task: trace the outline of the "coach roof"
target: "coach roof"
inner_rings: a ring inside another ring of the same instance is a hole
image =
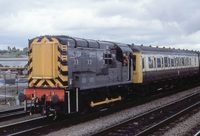
[[[197,52],[188,50],[184,50],[171,48],[164,48],[166,47],[161,48],[157,46],[157,47],[146,46],[140,45],[142,46],[134,45],[129,45],[131,49],[135,52],[140,52],[144,54],[156,53],[157,54],[166,54],[181,55],[197,55]]]

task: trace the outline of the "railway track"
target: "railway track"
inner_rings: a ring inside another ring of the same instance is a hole
[[[12,135],[22,135],[26,133],[27,132],[39,129],[40,128],[43,126],[46,126],[53,123],[54,121],[54,120],[44,117],[36,117],[38,118],[34,118],[22,121],[9,124],[8,125],[0,126],[0,134],[1,136]]]
[[[91,134],[95,136],[106,135],[112,136],[117,135],[126,135],[145,136],[150,134],[154,132],[163,126],[173,121],[187,113],[189,111],[199,106],[200,106],[200,94],[199,92],[190,95],[179,100],[168,104],[158,108],[152,110],[137,116],[124,121],[109,127],[93,134]]]
[[[16,108],[8,110],[4,110],[0,111],[0,121],[5,120],[6,120],[19,116],[28,114],[24,111],[24,108],[22,107],[18,108]]]
[[[78,124],[83,120],[80,118],[75,116],[70,118],[71,119],[65,118],[61,118],[54,120],[51,117],[54,117],[50,115],[50,117],[43,116],[45,117],[39,117],[31,119],[26,120],[19,122],[14,123],[3,126],[0,126],[0,135],[3,136],[8,136],[6,135],[13,136],[20,136],[35,135],[46,134],[52,130],[50,129],[54,129],[60,126],[64,127],[68,127],[72,125]]]
[[[102,115],[97,115],[96,113],[92,114],[88,115],[81,117],[73,116],[67,119],[61,119],[55,120],[44,117],[40,117],[23,121],[10,124],[4,126],[0,126],[0,135],[20,135],[36,135],[43,134],[47,132],[54,131],[55,128],[61,129],[57,127],[60,126],[61,126],[65,128],[70,126],[73,125],[78,124],[81,122],[83,122],[97,118],[105,114],[110,114],[110,112],[106,113],[105,112],[98,113]],[[187,97],[189,98],[187,99],[195,99],[193,97],[199,97],[200,94],[198,93],[197,93]],[[187,98],[183,98],[182,101],[183,101]],[[99,132],[95,134],[96,135],[98,135]],[[198,99],[199,98],[195,98],[196,99]],[[101,135],[100,133],[99,135]],[[88,119],[85,119],[86,118]]]

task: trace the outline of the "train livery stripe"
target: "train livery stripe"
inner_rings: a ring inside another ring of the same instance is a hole
[[[58,60],[63,66],[67,66],[67,60],[63,60],[59,57],[58,56]]]
[[[42,79],[37,79],[35,83],[37,85],[41,80]]]
[[[54,86],[56,84],[55,80],[51,79],[49,80]]]
[[[55,84],[53,84],[50,80],[46,80],[47,83],[51,86],[55,86]]]
[[[53,83],[49,80],[47,80],[48,84],[51,86],[55,86],[55,83]]]
[[[63,81],[59,76],[58,78],[59,82],[63,84],[65,86],[69,85],[68,84],[68,81]]]
[[[31,57],[28,63],[31,64],[32,63],[32,59]]]
[[[28,83],[31,83],[33,79],[31,77],[28,81]]]
[[[65,55],[66,56],[67,55],[67,51],[66,50],[62,50],[58,45],[58,50],[61,55]]]
[[[42,86],[46,85],[49,86],[49,83],[45,80],[42,84]]]
[[[32,52],[32,47],[29,51],[29,54],[33,53]]]
[[[32,73],[32,67],[31,67],[28,72],[28,73]]]
[[[58,71],[60,71],[60,74],[64,76],[67,76],[68,75],[68,71],[62,71],[58,65]]]

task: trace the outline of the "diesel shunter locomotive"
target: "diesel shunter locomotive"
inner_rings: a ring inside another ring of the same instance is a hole
[[[25,94],[19,94],[19,101],[24,102],[31,101],[34,108],[40,110],[44,115],[52,112],[65,114],[80,113],[85,113],[88,109],[97,108],[107,105],[111,105],[115,102],[127,99],[130,93],[147,93],[150,85],[154,85],[160,88],[164,88],[166,86],[174,86],[180,81],[198,80],[199,76],[199,53],[194,51],[167,48],[149,47],[125,44],[107,41],[98,41],[94,40],[77,38],[66,36],[42,36],[29,40],[28,63],[28,87],[25,91]]]

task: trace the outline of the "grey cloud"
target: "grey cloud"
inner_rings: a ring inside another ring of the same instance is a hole
[[[144,9],[142,5],[146,3],[147,2],[142,1],[138,1],[124,0],[112,0],[101,4],[98,9],[97,12],[97,16],[104,17],[109,17],[107,18],[114,16],[121,16],[123,18],[139,19],[143,20],[144,19],[148,19],[148,12],[147,14],[146,9]]]
[[[200,17],[200,9],[199,11],[193,14],[192,16],[188,16],[187,21],[184,21],[182,24],[183,29],[187,31],[186,32],[190,34],[190,33],[194,33],[195,32],[200,31],[200,25],[199,21]]]
[[[199,44],[200,40],[195,37],[200,37],[199,28],[200,26],[198,22],[200,17],[199,2],[194,0],[170,0],[166,1],[162,0],[99,0],[84,0],[80,1],[76,0],[73,1],[69,0],[42,0],[26,1],[20,0],[16,1],[6,0],[2,0],[0,3],[0,46],[6,44],[8,45],[27,46],[27,39],[35,37],[39,35],[48,35],[61,34],[79,37],[101,40],[108,40],[125,43],[131,43],[149,45],[149,44],[157,46],[168,45],[174,45],[181,47],[185,47],[192,42],[196,45],[195,48],[200,48]]]
[[[200,25],[197,23],[196,23],[199,19],[200,15],[200,11],[198,7],[200,6],[200,2],[199,1],[191,0],[169,0],[167,1],[163,0],[155,1],[157,0],[152,0],[147,6],[146,4],[146,9],[147,9],[152,18],[160,20],[161,22],[167,26],[166,24],[169,24],[169,22],[176,22],[185,34],[191,33],[199,30]]]

